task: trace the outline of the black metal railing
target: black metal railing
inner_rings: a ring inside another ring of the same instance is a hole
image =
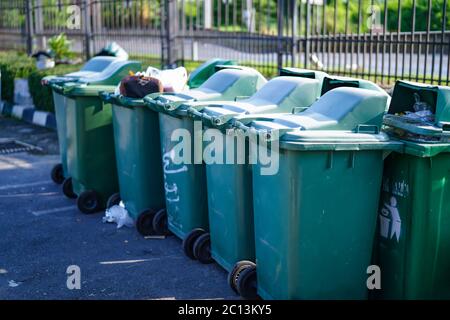
[[[450,28],[448,0],[175,0],[0,0],[0,49],[19,49],[32,51],[45,46],[48,37],[63,32],[72,40],[74,50],[88,57],[97,51],[108,42],[116,41],[133,55],[166,65],[187,63],[191,61],[199,61],[218,56],[235,59],[242,64],[259,68],[267,75],[274,75],[282,65],[320,69],[330,73],[370,79],[389,86],[398,78],[437,84],[449,85]]]

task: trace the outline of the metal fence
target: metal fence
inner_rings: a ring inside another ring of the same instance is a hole
[[[204,60],[214,57],[232,58],[242,64],[258,68],[267,75],[274,75],[281,66],[291,66],[321,69],[330,73],[365,78],[387,85],[400,78],[409,80],[448,85],[450,65],[449,55],[450,39],[449,0],[174,0],[0,0],[0,49],[21,49],[31,51],[45,47],[48,37],[64,32],[73,42],[73,50],[89,57],[110,41],[116,41],[135,57],[163,65],[180,64]]]

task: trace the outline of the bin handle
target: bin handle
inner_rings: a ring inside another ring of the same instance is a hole
[[[51,87],[54,88],[52,89],[58,93],[62,94],[64,91],[63,87],[57,84],[51,84]]]
[[[377,125],[373,125],[359,124],[356,128],[356,133],[368,133],[379,134],[380,130],[378,126]]]
[[[211,120],[212,123],[216,126],[221,126],[225,124],[231,120],[237,114],[228,114],[230,115],[213,116]]]
[[[306,110],[307,109],[309,108],[307,107],[294,107],[292,110],[292,114],[294,114],[302,112]]]
[[[108,103],[114,103],[116,99],[115,99],[116,97],[112,94],[108,92],[102,91],[100,91],[99,94],[100,98],[104,101]]]
[[[196,108],[190,107],[187,109],[187,113],[194,117],[195,118],[200,118],[200,119],[212,122],[213,117],[211,117],[211,116],[199,111]]]
[[[442,130],[445,131],[450,131],[450,123],[448,122],[444,122],[446,123],[441,122],[442,124]]]

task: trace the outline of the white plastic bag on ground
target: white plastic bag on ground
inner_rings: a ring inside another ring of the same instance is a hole
[[[125,208],[123,202],[121,201],[119,205],[115,205],[111,207],[105,211],[105,215],[102,220],[105,224],[105,222],[113,223],[117,223],[117,228],[121,228],[122,226],[133,227],[134,223],[133,219],[129,216],[128,212]]]

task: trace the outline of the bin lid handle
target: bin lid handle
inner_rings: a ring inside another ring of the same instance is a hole
[[[356,128],[356,133],[368,133],[379,134],[380,130],[378,126],[376,125],[358,124]]]

